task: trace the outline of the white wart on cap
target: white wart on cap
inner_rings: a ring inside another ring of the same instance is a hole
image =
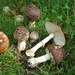
[[[7,36],[7,35],[0,31],[0,54],[4,53],[8,48],[9,46],[9,40]]]

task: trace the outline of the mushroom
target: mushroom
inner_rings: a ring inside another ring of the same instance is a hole
[[[11,14],[11,16],[13,16],[17,13],[15,11],[11,10],[8,6],[4,6],[3,11],[6,12],[10,12]],[[9,16],[10,16],[10,15],[9,14]]]
[[[3,9],[4,12],[9,12],[10,10],[11,9],[7,6],[6,5]]]
[[[1,30],[0,33],[0,54],[4,53],[8,48],[9,46],[9,40],[6,34],[4,34]]]
[[[25,12],[27,19],[31,20],[29,22],[29,26],[30,28],[35,27],[35,21],[37,21],[40,17],[40,11],[38,7],[32,4],[33,5],[28,5],[26,8]]]
[[[61,47],[65,45],[65,38],[63,33],[60,28],[56,25],[50,22],[46,22],[45,25],[45,27],[47,31],[50,35],[48,36],[36,45],[32,48],[31,49],[26,51],[26,55],[29,56],[33,57],[35,54],[35,53],[40,47],[45,45],[49,40],[53,38],[56,45],[62,46]]]
[[[30,36],[31,42],[35,42],[39,37],[39,36],[38,32],[34,31],[33,30],[30,34]]]
[[[16,22],[20,22],[19,23],[24,21],[24,17],[21,15],[16,15]]]
[[[63,48],[61,46],[48,44],[46,48],[46,54],[42,56],[36,58],[36,57],[29,58],[27,61],[27,67],[33,68],[37,66],[38,64],[49,60],[53,61],[54,64],[60,64],[63,60],[65,57],[65,52]]]
[[[25,49],[26,47],[26,42],[29,37],[29,31],[23,26],[18,26],[15,31],[14,33],[14,37],[17,41],[18,39],[18,47],[19,53]]]

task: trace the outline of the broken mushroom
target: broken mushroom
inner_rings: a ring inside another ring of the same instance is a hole
[[[35,27],[35,21],[37,21],[40,17],[40,11],[38,7],[32,4],[33,5],[28,5],[26,8],[25,13],[28,20],[29,18],[29,26],[30,28]]]
[[[60,28],[56,25],[50,22],[46,22],[45,25],[45,27],[47,31],[50,35],[48,36],[36,45],[32,48],[31,49],[26,51],[26,55],[29,56],[33,57],[35,54],[35,53],[40,47],[45,45],[49,40],[53,38],[56,45],[62,46],[61,47],[65,45],[65,38],[63,33]]]
[[[14,37],[18,42],[18,49],[20,53],[22,51],[25,50],[26,46],[26,42],[29,37],[29,31],[23,26],[18,26],[15,31],[14,33]]]
[[[0,54],[4,53],[8,48],[9,46],[9,40],[7,36],[7,35],[0,31]]]
[[[31,42],[35,42],[39,37],[39,36],[38,32],[34,31],[33,30],[30,34],[30,36]]]
[[[63,48],[61,46],[48,44],[46,48],[46,54],[42,56],[36,58],[36,57],[31,58],[27,60],[27,67],[33,68],[37,66],[38,64],[49,60],[53,61],[54,64],[60,64],[63,60],[65,57],[65,52]]]

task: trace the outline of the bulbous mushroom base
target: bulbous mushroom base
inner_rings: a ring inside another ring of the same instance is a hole
[[[30,58],[29,60],[28,58],[26,62],[27,64],[26,63],[27,67],[32,68],[36,67],[38,64],[38,62],[34,59],[36,58]]]

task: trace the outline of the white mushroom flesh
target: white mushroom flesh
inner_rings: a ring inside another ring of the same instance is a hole
[[[24,41],[20,42],[18,42],[18,48],[19,52],[23,51],[26,47],[26,42]]]
[[[27,60],[29,61],[26,61],[30,64],[27,65],[32,68],[36,66],[40,63],[44,62],[51,59],[50,55],[49,54],[45,54],[45,55],[35,58],[34,57]]]
[[[45,45],[48,41],[54,37],[54,34],[51,34],[48,36],[36,45],[32,48],[31,49],[26,51],[26,55],[29,56],[33,57],[35,54],[35,53],[40,47]]]

